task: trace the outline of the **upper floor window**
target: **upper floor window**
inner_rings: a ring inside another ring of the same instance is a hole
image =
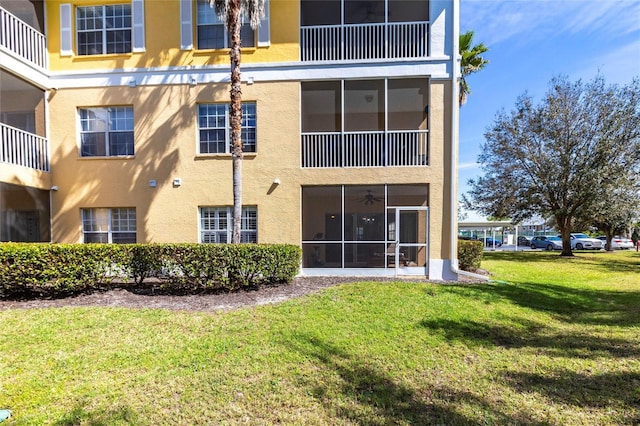
[[[122,107],[96,108],[83,108],[79,109],[80,128],[80,146],[81,156],[85,157],[98,156],[119,156],[134,155],[133,107],[124,106]]]
[[[77,55],[84,55],[113,54],[124,53],[132,52],[132,16],[131,5],[126,4],[77,7],[76,21],[77,35]]]
[[[201,104],[198,108],[199,148],[199,154],[222,153],[230,153],[231,146],[229,112],[229,104]],[[252,102],[242,103],[242,128],[241,135],[244,152],[256,152],[256,104]]]
[[[218,17],[215,11],[215,8],[210,6],[209,0],[197,0],[197,49],[220,49],[229,47],[228,33],[223,23]],[[255,32],[251,27],[246,18],[244,18],[241,28],[240,34],[242,47],[255,47]]]
[[[83,243],[120,243],[125,244],[132,243],[136,243],[136,208],[95,208],[91,209],[82,209]]]
[[[202,207],[200,210],[200,241],[203,243],[226,243],[231,242],[233,218],[233,207]],[[257,243],[257,207],[243,207],[241,219],[241,243]]]

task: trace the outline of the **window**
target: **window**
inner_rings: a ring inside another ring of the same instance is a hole
[[[108,54],[127,53],[132,51],[132,21],[131,4],[112,5],[77,7],[76,25],[77,29],[77,55],[89,55]]]
[[[229,113],[229,104],[200,104],[198,110],[199,144],[199,154],[225,153],[230,153],[231,145]],[[244,152],[256,152],[256,103],[242,103],[242,126],[241,135]]]
[[[223,22],[218,17],[215,11],[215,8],[210,6],[209,0],[197,0],[197,49],[220,49],[229,47],[228,34]],[[241,42],[242,47],[255,47],[255,33],[245,17],[240,30]]]
[[[125,156],[134,154],[133,107],[111,107],[107,108],[79,108],[81,157],[106,156]]]
[[[233,207],[202,207],[200,210],[200,241],[203,243],[226,243],[231,242],[233,217]],[[243,207],[241,221],[241,242],[246,243],[257,243],[257,207]]]
[[[123,244],[132,243],[136,243],[136,208],[97,208],[95,209],[82,209],[83,239],[85,243],[119,243]]]

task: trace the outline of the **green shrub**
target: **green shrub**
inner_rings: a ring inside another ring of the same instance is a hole
[[[232,290],[288,282],[297,274],[301,257],[301,250],[298,246],[288,245],[245,244],[239,245],[213,244],[136,244],[128,245],[106,244],[37,244],[3,243],[0,247],[0,297],[62,296],[74,293],[116,287],[129,286],[131,280],[135,285],[161,289],[168,292],[186,292]]]
[[[458,256],[459,268],[462,270],[473,272],[480,268],[483,252],[483,245],[482,241],[473,241],[458,239]]]

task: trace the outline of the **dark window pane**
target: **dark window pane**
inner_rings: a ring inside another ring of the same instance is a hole
[[[311,243],[302,245],[303,253],[303,268],[340,268],[342,265],[342,244]]]
[[[126,30],[108,31],[106,35],[107,37],[107,53],[127,53],[131,52],[131,29]]]
[[[102,54],[102,32],[83,32],[78,34],[78,55],[89,55]]]
[[[342,191],[340,186],[327,186],[323,187],[307,186],[302,188],[302,195],[303,241],[317,240],[322,241],[342,241]]]
[[[341,4],[340,0],[301,0],[300,6],[301,12],[301,25],[304,26],[331,25],[336,25],[340,24],[341,10]]]
[[[250,24],[242,24],[240,33],[241,39],[241,47],[255,47],[255,31],[251,28]]]
[[[389,0],[388,8],[389,10],[389,22],[404,22],[429,21],[429,1],[401,0]]]
[[[337,132],[341,130],[341,81],[330,81],[328,82],[305,82],[301,84],[302,90],[302,132]]]
[[[136,243],[136,233],[134,232],[116,232],[112,233],[112,242],[118,244],[132,244]]]
[[[214,25],[199,25],[197,29],[197,37],[198,49],[221,49],[225,47],[224,43],[224,39],[225,31],[224,25],[220,24]]]
[[[105,133],[83,133],[81,136],[81,156],[106,156],[105,143]]]
[[[344,0],[344,7],[345,23],[348,24],[375,23],[380,23],[385,21],[385,0]]]
[[[362,80],[358,81],[345,81],[345,131],[373,131],[385,129],[385,97],[384,80]]]
[[[84,233],[84,242],[87,243],[108,243],[108,234],[106,233]]]
[[[128,155],[134,155],[133,132],[119,132],[117,133],[111,133],[109,139],[110,145],[109,150],[111,156]]]

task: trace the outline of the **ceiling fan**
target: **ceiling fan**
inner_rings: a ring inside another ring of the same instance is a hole
[[[384,198],[375,196],[373,192],[371,190],[367,190],[367,192],[360,201],[364,203],[366,205],[371,205],[377,202],[383,201]]]

